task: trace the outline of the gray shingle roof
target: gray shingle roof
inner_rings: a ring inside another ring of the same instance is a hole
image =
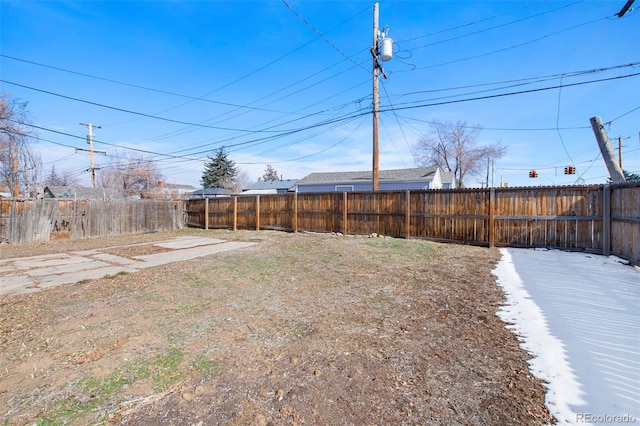
[[[191,185],[179,184],[175,184],[165,183],[164,182],[163,187],[170,190],[176,190],[193,191],[197,188]]]
[[[312,173],[303,178],[298,181],[297,185],[311,184],[355,182],[364,181],[368,181],[372,179],[372,170],[367,171],[345,172]],[[379,170],[379,176],[380,181],[431,181],[433,178],[438,168],[436,165],[429,167],[413,168],[405,169]]]
[[[47,198],[70,199],[99,199],[120,200],[125,198],[122,195],[115,191],[110,189],[102,188],[78,187],[64,186],[47,186],[44,190],[44,197]]]
[[[298,181],[297,179],[285,179],[287,180],[264,181],[259,181],[252,184],[244,190],[262,190],[273,189],[288,190],[294,187]]]
[[[231,190],[224,188],[217,187],[213,188],[208,188],[200,189],[193,191],[190,195],[197,197],[201,197],[205,196],[206,197],[215,196],[228,195],[233,194]]]

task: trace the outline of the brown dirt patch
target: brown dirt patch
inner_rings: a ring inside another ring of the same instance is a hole
[[[12,424],[82,424],[102,422],[131,425],[164,424],[465,424],[539,424],[553,422],[544,406],[545,388],[527,371],[527,355],[495,314],[504,299],[491,273],[499,256],[497,250],[412,240],[266,232],[188,231],[189,234],[258,242],[256,246],[114,277],[61,287],[34,294],[0,297],[0,420]],[[87,243],[67,241],[55,244],[66,251],[86,248]],[[143,242],[166,240],[177,233],[163,233]],[[110,239],[107,245],[122,245],[122,241]]]

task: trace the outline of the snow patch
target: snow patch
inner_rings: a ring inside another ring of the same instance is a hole
[[[498,314],[520,338],[522,348],[531,354],[530,369],[537,377],[547,382],[546,406],[561,424],[580,424],[598,423],[619,424],[640,424],[640,308],[640,268],[629,266],[627,261],[611,256],[607,257],[591,254],[542,249],[523,249],[510,248],[501,250],[502,258],[493,272],[507,299],[507,303]]]
[[[530,296],[515,268],[510,254],[507,249],[501,249],[502,257],[493,272],[507,299],[507,303],[499,309],[498,315],[519,338],[521,347],[533,357],[528,361],[532,374],[545,382],[548,391],[546,395],[546,405],[550,413],[561,423],[572,423],[577,419],[577,414],[571,406],[580,406],[585,404],[580,384],[570,365],[563,343],[551,333],[543,312]]]

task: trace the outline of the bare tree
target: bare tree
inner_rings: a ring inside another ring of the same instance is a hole
[[[248,174],[245,170],[238,169],[236,174],[231,184],[230,189],[236,194],[241,193],[243,189],[250,185],[251,180]]]
[[[104,167],[100,169],[99,180],[99,186],[103,188],[113,189],[126,197],[140,196],[145,192],[158,186],[158,182],[163,181],[163,176],[152,160],[146,159],[142,156],[134,155],[129,157],[123,156],[116,156]]]
[[[29,115],[26,108],[28,103],[17,101],[7,94],[0,92],[0,184],[12,192],[16,197],[22,194],[27,197],[34,195],[42,168],[42,162],[40,156],[30,148],[29,143],[30,139],[36,137],[29,126]]]
[[[277,171],[274,167],[267,163],[267,167],[263,176],[262,177],[264,181],[275,181],[279,179]]]
[[[482,146],[478,146],[478,137],[482,130],[481,125],[467,126],[466,121],[457,121],[456,123],[435,121],[431,125],[431,133],[425,136],[414,145],[414,154],[417,164],[421,166],[436,165],[445,171],[454,173],[457,187],[463,187],[463,182],[466,177],[479,174],[485,167],[488,159],[498,159],[506,153],[507,148],[499,142]]]
[[[50,174],[49,172],[46,178],[43,183],[44,185],[53,186],[77,186],[80,180],[71,173],[72,172],[66,171],[60,172],[56,171],[54,164],[51,168]]]

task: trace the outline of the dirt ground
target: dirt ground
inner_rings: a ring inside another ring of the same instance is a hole
[[[32,294],[0,297],[0,424],[245,425],[402,425],[537,425],[554,422],[544,406],[545,387],[527,371],[528,355],[518,348],[518,340],[495,315],[504,298],[491,273],[499,257],[498,250],[411,240],[271,232],[188,230],[99,240],[69,241],[0,247],[3,258],[110,247],[109,253],[131,257],[156,250],[151,243],[186,234],[258,243],[251,247],[110,277],[63,286]]]

